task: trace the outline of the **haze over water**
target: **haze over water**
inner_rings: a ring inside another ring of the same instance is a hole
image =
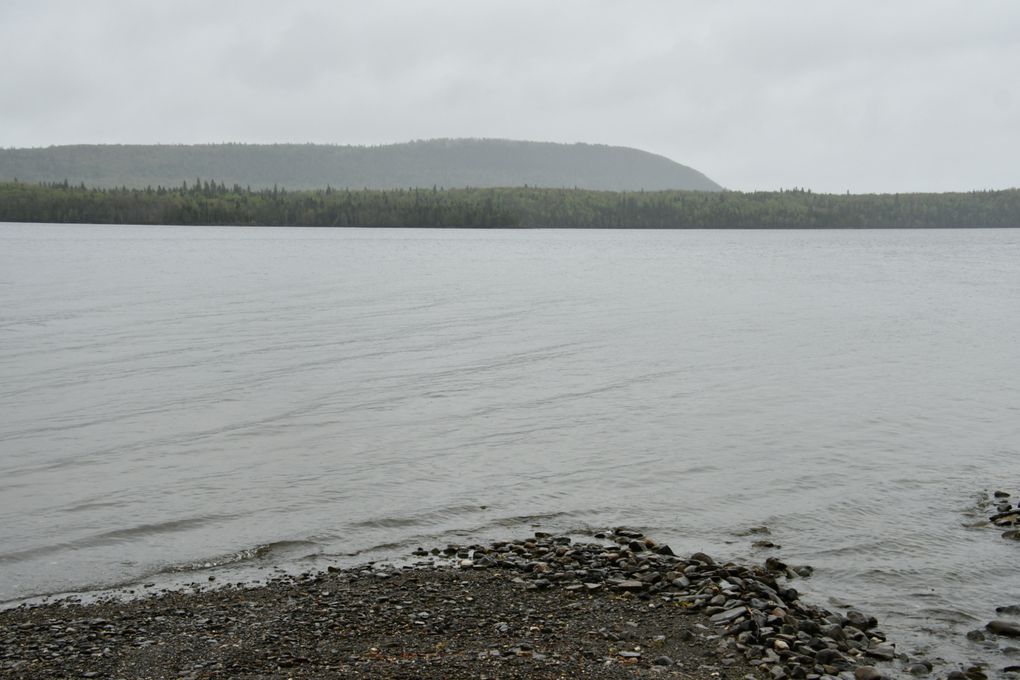
[[[853,605],[876,615],[901,650],[964,661],[989,653],[962,636],[995,616],[995,606],[1020,603],[1015,567],[1019,548],[994,529],[963,527],[988,515],[976,506],[982,493],[1001,488],[1020,495],[1020,231],[470,231],[108,227],[4,224],[0,237],[0,601],[153,579],[208,564],[222,577],[242,565],[294,567],[395,558],[417,547],[518,537],[536,530],[583,532],[627,523],[684,552],[760,562],[770,555],[816,568],[815,577],[792,584],[824,607]],[[746,529],[765,524],[781,550],[754,551]]]

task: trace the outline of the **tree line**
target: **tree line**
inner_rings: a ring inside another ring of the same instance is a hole
[[[975,192],[843,195],[817,194],[802,190],[763,192],[699,192],[689,191],[619,192],[521,187],[502,188],[355,190],[329,188],[317,190],[254,189],[199,179],[173,188],[117,189],[90,188],[65,182],[45,184],[14,182],[0,184],[0,221],[158,225],[216,225],[369,227],[514,228],[958,228],[1020,226],[1020,189]]]

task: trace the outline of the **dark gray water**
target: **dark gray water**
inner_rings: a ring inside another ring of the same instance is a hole
[[[409,231],[0,225],[0,601],[127,583],[207,566],[223,577],[242,567],[391,559],[420,545],[521,536],[535,529],[577,532],[620,524],[636,525],[679,550],[761,562],[743,530],[767,524],[784,561],[815,566],[817,575],[796,585],[825,607],[852,604],[879,616],[902,650],[962,661],[990,654],[962,636],[995,616],[994,606],[1020,603],[1019,546],[989,528],[971,528],[982,492],[1020,488],[1020,230],[884,231]]]

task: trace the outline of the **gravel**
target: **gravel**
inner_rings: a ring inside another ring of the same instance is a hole
[[[776,560],[767,567],[721,564],[701,552],[684,559],[632,528],[596,534],[599,542],[575,543],[570,538],[539,533],[525,540],[417,551],[428,560],[400,568],[380,564],[279,578],[260,584],[228,585],[212,591],[163,591],[132,601],[109,600],[85,604],[67,601],[0,611],[0,676],[32,678],[83,677],[122,678],[567,678],[673,677],[706,680],[752,677],[807,680],[882,675],[873,665],[895,654],[875,627],[875,619],[855,611],[839,614],[803,603],[786,581],[797,573]]]

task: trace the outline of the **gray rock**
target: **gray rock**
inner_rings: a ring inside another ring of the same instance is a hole
[[[997,513],[988,519],[998,526],[1003,526],[1017,524],[1020,520],[1020,509]]]
[[[634,592],[644,590],[646,585],[643,581],[637,580],[624,580],[616,583],[614,586],[617,590],[628,592]]]
[[[994,620],[985,625],[988,631],[998,635],[1009,637],[1020,637],[1020,624],[1014,622],[999,620]]]
[[[658,666],[670,666],[674,665],[674,661],[669,657],[664,655],[656,658],[652,661],[652,664]]]
[[[884,677],[879,670],[872,666],[864,665],[857,667],[854,671],[854,676],[855,680],[882,680]]]
[[[700,562],[710,566],[714,566],[715,562],[713,558],[706,554],[702,552],[696,552],[690,556],[690,560]]]
[[[1010,605],[1006,606],[1000,606],[995,609],[996,613],[1011,615],[1016,615],[1020,614],[1020,605]]]
[[[821,627],[821,634],[828,637],[837,642],[842,642],[847,640],[847,635],[843,628],[837,624],[832,624]]]
[[[826,648],[818,651],[815,655],[815,662],[820,665],[833,665],[845,661],[844,657],[836,650]]]
[[[870,629],[877,625],[877,621],[874,617],[868,616],[856,610],[848,610],[846,617],[847,625],[850,625],[860,630],[865,631]]]
[[[931,672],[931,668],[924,663],[912,663],[906,667],[906,671],[911,674],[917,676],[922,676],[927,675]]]
[[[869,648],[865,651],[866,655],[882,661],[892,661],[895,657],[895,650],[891,647],[883,645],[877,645]]]
[[[710,617],[711,621],[716,624],[725,624],[733,621],[747,613],[747,608],[742,606],[741,607],[737,607],[721,612]]]

